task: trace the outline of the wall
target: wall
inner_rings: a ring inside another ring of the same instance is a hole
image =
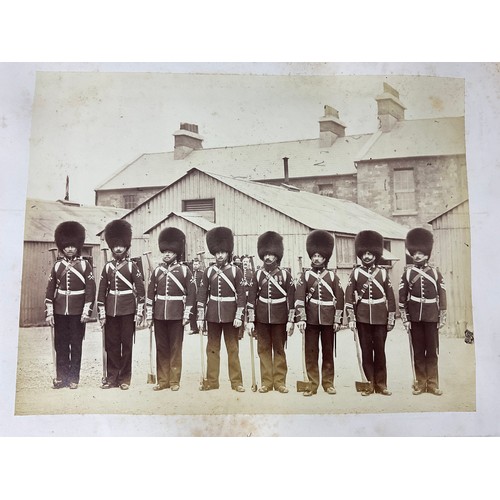
[[[113,190],[100,191],[96,191],[96,206],[107,206],[119,208],[126,208],[125,203],[124,196],[134,194],[136,195],[136,206],[142,203],[162,189],[161,187],[154,188],[141,188]]]
[[[442,272],[447,291],[447,306],[448,314],[446,332],[457,337],[463,337],[466,327],[473,331],[472,297],[471,286],[471,248],[469,212],[469,202],[464,202],[438,218],[432,222],[434,237],[434,245],[431,260]]]
[[[364,161],[358,163],[358,196],[357,203],[408,227],[426,226],[428,221],[467,196],[467,183],[465,157],[461,156],[449,156],[445,157],[437,157],[380,161]],[[393,173],[396,168],[414,168],[416,207],[416,212],[403,214],[394,211],[394,196]]]
[[[355,173],[350,175],[343,175],[327,176],[304,178],[291,178],[288,184],[297,187],[301,190],[311,192],[317,194],[324,194],[336,198],[345,199],[350,201],[357,202],[357,178]],[[319,186],[331,184],[331,192],[326,194],[320,190]],[[266,181],[259,181],[267,184],[280,185],[284,180],[274,180]]]

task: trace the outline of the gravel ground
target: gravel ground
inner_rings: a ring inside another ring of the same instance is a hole
[[[460,339],[440,336],[440,385],[444,392],[442,397],[425,394],[416,397],[411,394],[412,374],[409,355],[408,338],[399,320],[394,330],[389,333],[386,349],[388,370],[388,387],[394,393],[390,398],[378,395],[363,398],[355,389],[355,381],[360,380],[352,331],[345,329],[338,334],[335,364],[337,395],[331,396],[321,391],[313,397],[306,398],[296,390],[296,381],[303,380],[300,335],[297,329],[288,342],[287,354],[289,369],[286,383],[291,390],[287,395],[274,392],[263,394],[251,391],[251,364],[249,339],[246,335],[240,342],[240,356],[246,393],[231,391],[227,373],[227,360],[223,343],[221,355],[221,387],[217,391],[199,392],[200,368],[200,336],[185,334],[183,352],[183,369],[180,392],[166,391],[155,392],[147,382],[149,369],[149,330],[141,329],[137,332],[133,355],[133,373],[131,387],[127,392],[117,389],[103,391],[99,386],[102,375],[101,331],[97,323],[88,324],[84,342],[80,385],[77,390],[64,389],[54,390],[51,386],[53,370],[49,327],[20,328],[15,408],[15,415],[171,415],[184,416],[207,415],[319,415],[385,414],[413,412],[474,412],[476,408],[474,346],[466,344]],[[204,435],[203,429],[191,429],[193,435]],[[257,381],[259,381],[259,364],[256,356]],[[250,426],[246,434],[258,431]]]

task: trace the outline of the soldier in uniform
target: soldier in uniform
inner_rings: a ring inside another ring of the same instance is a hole
[[[232,389],[239,392],[244,392],[241,367],[239,357],[239,330],[242,325],[246,301],[242,270],[238,267],[231,263],[231,256],[234,246],[234,239],[232,231],[226,227],[216,227],[207,232],[206,240],[209,251],[216,259],[215,264],[209,266],[204,272],[197,295],[198,309],[198,330],[203,331],[204,321],[207,321],[208,334],[207,351],[207,384],[201,386],[200,390],[219,389],[220,356],[221,338],[223,332],[228,358],[228,370]]]
[[[159,248],[163,255],[163,262],[153,271],[148,288],[146,303],[146,320],[149,328],[154,323],[156,346],[157,375],[158,383],[152,389],[158,391],[169,388],[173,391],[179,391],[182,366],[182,351],[184,328],[189,322],[190,315],[196,301],[196,288],[191,270],[187,265],[179,263],[184,252],[185,242],[185,234],[179,229],[172,227],[167,227],[161,231],[158,240]]]
[[[99,285],[97,303],[101,327],[105,328],[105,348],[107,355],[107,375],[106,380],[101,386],[102,390],[119,386],[123,391],[129,389],[132,372],[132,351],[135,328],[142,322],[145,296],[145,291],[142,274],[137,264],[128,257],[128,252],[131,244],[132,232],[130,224],[124,220],[115,220],[106,225],[104,233],[105,239],[112,253],[113,259],[106,263],[102,271]]]
[[[259,236],[257,244],[259,258],[263,261],[263,266],[256,271],[248,301],[248,312],[249,320],[247,326],[250,335],[257,331],[257,349],[260,360],[261,386],[259,392],[266,393],[274,389],[282,393],[290,392],[286,386],[287,364],[285,349],[287,335],[292,336],[294,327],[294,295],[295,289],[292,276],[287,270],[279,268],[284,251],[282,236],[274,231],[268,231]]]
[[[316,393],[320,382],[318,361],[319,353],[319,342],[321,338],[322,360],[321,385],[327,394],[337,394],[334,385],[334,356],[335,334],[340,329],[344,305],[344,293],[338,277],[333,270],[328,270],[328,263],[334,249],[334,240],[331,234],[322,230],[314,230],[308,236],[306,242],[306,248],[311,261],[311,269],[302,272],[296,284],[295,305],[297,324],[301,333],[305,335],[305,354],[307,374],[311,384],[311,389],[303,392],[303,396],[311,396]]]
[[[410,336],[413,348],[413,357],[416,379],[416,383],[413,388],[413,394],[417,395],[426,392],[439,396],[443,394],[439,388],[438,373],[438,330],[446,324],[446,290],[442,274],[438,269],[428,264],[433,246],[433,236],[431,232],[423,228],[414,228],[408,232],[405,242],[408,254],[412,257],[414,264],[406,267],[401,279],[399,289],[399,306],[402,321]]]
[[[199,258],[194,258],[192,265],[193,269],[192,272],[192,276],[194,281],[196,292],[198,291],[201,281],[204,272],[200,268],[201,264]],[[193,307],[191,311],[190,318],[190,330],[189,335],[198,334],[199,332],[197,324],[197,308]]]
[[[378,263],[383,253],[383,236],[374,231],[368,230],[359,232],[355,239],[355,251],[357,256],[361,261],[361,265],[356,266],[350,276],[345,293],[346,311],[349,323],[349,328],[358,330],[362,356],[362,366],[366,377],[372,384],[373,389],[360,393],[365,397],[375,392],[389,397],[392,393],[387,389],[387,375],[385,349],[387,333],[394,328],[396,306],[395,297],[391,282],[386,269],[379,267]]]
[[[67,221],[57,225],[54,236],[57,248],[64,256],[55,262],[51,270],[46,291],[45,305],[46,319],[49,325],[54,328],[54,346],[56,354],[56,377],[53,381],[53,389],[59,389],[68,386],[72,389],[77,389],[79,383],[82,352],[82,346],[86,325],[90,318],[95,300],[96,286],[91,264],[80,255],[84,244],[85,236],[85,229],[80,223],[73,221]]]

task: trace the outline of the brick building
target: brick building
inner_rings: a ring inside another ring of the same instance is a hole
[[[384,82],[382,95],[376,96],[379,129],[370,134],[346,135],[347,125],[341,121],[338,111],[330,106],[324,106],[324,114],[319,120],[318,136],[314,139],[207,149],[203,149],[203,139],[196,125],[183,123],[174,134],[174,151],[144,154],[121,169],[96,188],[96,204],[133,209],[193,168],[212,173],[276,185],[288,184],[313,193],[353,201],[406,226],[426,225],[428,221],[467,196],[464,117],[445,117],[438,119],[405,120],[405,109],[396,90]]]

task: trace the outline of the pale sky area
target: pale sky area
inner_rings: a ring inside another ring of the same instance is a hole
[[[327,104],[337,109],[349,135],[375,132],[378,126],[376,96],[382,93],[384,80],[399,91],[401,101],[407,107],[405,119],[457,116],[464,116],[464,79],[420,76],[386,76],[268,75],[215,74],[217,68],[204,65],[203,71],[212,70],[212,74],[176,74],[161,72],[107,72],[104,68],[98,72],[41,71],[37,73],[33,105],[29,163],[28,197],[55,200],[64,198],[66,177],[70,177],[70,200],[85,204],[94,204],[94,189],[121,168],[144,153],[172,151],[174,144],[173,134],[182,122],[196,123],[204,140],[203,147],[208,148],[315,138],[319,135],[318,119],[323,115],[323,106]],[[286,66],[277,66],[274,73],[285,72]],[[311,64],[309,72],[319,69]]]

